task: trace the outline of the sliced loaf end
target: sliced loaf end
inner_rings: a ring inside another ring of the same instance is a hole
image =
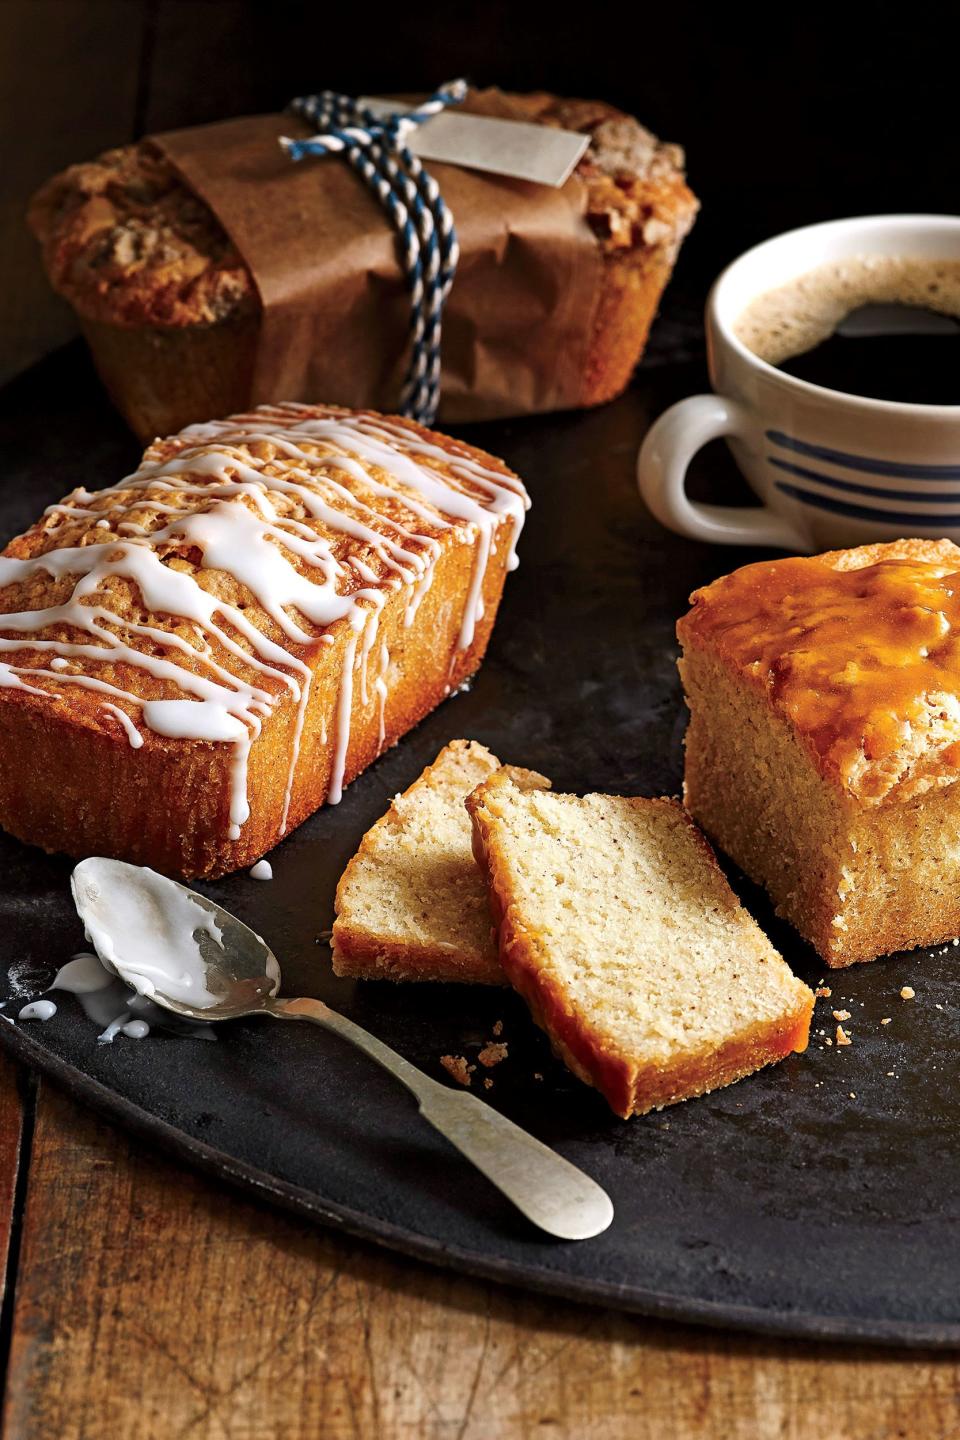
[[[676,801],[592,795],[582,798],[517,787],[504,773],[495,773],[466,802],[474,825],[474,852],[487,879],[503,969],[562,1058],[578,1076],[601,1091],[617,1114],[626,1117],[713,1090],[806,1046],[814,996],[793,974],[732,892],[707,842]]]

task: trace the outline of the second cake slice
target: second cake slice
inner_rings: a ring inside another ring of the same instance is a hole
[[[516,787],[505,772],[495,773],[468,798],[477,858],[487,878],[503,969],[574,1074],[600,1090],[618,1115],[627,1117],[713,1090],[806,1046],[813,1000],[733,894],[708,844],[675,801],[591,795],[584,798]]]
[[[401,981],[456,981],[504,985],[506,980],[498,961],[484,884],[471,852],[471,825],[463,803],[470,792],[500,768],[499,759],[477,741],[452,740],[404,793],[395,797],[387,813],[368,831],[338,884],[332,937],[333,969],[338,976]],[[511,771],[521,783],[547,783],[533,772]]]

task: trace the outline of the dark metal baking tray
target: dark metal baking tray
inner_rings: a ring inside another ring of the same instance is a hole
[[[0,1025],[0,1043],[79,1096],[193,1164],[309,1216],[430,1261],[557,1294],[662,1316],[775,1333],[946,1346],[960,1344],[960,1094],[955,1057],[960,1005],[959,948],[890,958],[829,977],[834,997],[819,1003],[815,1030],[833,1034],[832,1007],[848,1008],[854,1044],[840,1050],[816,1034],[810,1051],[723,1091],[645,1118],[623,1123],[555,1061],[515,995],[481,988],[360,984],[334,980],[325,943],[336,880],[364,830],[451,737],[478,737],[506,759],[544,771],[560,789],[677,793],[684,714],[675,667],[674,623],[693,587],[757,554],[709,548],[668,535],[644,512],[632,481],[636,449],[649,420],[666,404],[704,382],[697,364],[642,372],[626,398],[600,411],[486,426],[473,437],[504,456],[529,482],[535,504],[485,663],[469,692],[452,698],[348,789],[341,806],[322,810],[274,851],[272,884],[238,875],[205,888],[267,938],[281,959],[287,991],[324,997],[434,1075],[444,1052],[472,1057],[500,1019],[510,1051],[485,1098],[576,1162],[608,1188],[618,1212],[611,1230],[591,1242],[561,1245],[538,1237],[417,1115],[405,1092],[358,1053],[314,1028],[245,1021],[220,1031],[216,1044],[164,1035],[102,1047],[70,996],[47,1025]],[[139,453],[98,390],[81,349],[72,346],[0,392],[0,533],[10,536],[73,484],[102,485],[135,465]],[[15,1013],[17,993],[40,991],[83,939],[66,890],[70,863],[0,837],[0,996]],[[734,876],[741,894],[802,978],[814,984],[825,974],[819,960],[770,913],[759,893]],[[729,461],[708,451],[697,484],[731,483]],[[917,1000],[901,1002],[898,990],[909,981]]]

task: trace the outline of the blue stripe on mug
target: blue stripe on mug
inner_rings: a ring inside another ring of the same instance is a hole
[[[955,528],[960,518],[959,513],[930,515],[907,510],[882,510],[852,503],[830,496],[824,496],[786,482],[776,481],[775,488],[791,498],[808,505],[833,513],[882,524],[910,526],[939,527]]]
[[[880,499],[921,504],[960,504],[960,489],[955,496],[943,492],[890,490],[875,486],[843,480],[831,475],[792,463],[769,454],[766,459],[772,466],[803,479],[809,480],[844,492],[876,497]]]
[[[772,443],[806,457],[813,458],[857,471],[892,477],[937,480],[960,480],[960,465],[928,465],[889,461],[868,457],[815,445],[791,437],[780,431],[772,430],[766,432],[766,438]]]

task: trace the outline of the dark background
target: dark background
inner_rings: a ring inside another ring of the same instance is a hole
[[[327,87],[359,92],[428,89],[461,73],[478,83],[607,98],[635,114],[664,138],[681,142],[687,150],[690,181],[703,202],[701,218],[687,245],[649,358],[653,364],[664,351],[664,337],[696,339],[697,318],[710,277],[745,245],[786,226],[871,210],[957,210],[957,6],[902,3],[781,5],[585,0],[579,5],[493,1],[439,4],[265,0],[0,0],[0,275],[0,377],[9,376],[73,333],[69,315],[49,295],[21,220],[26,199],[37,184],[61,166],[150,131],[282,106],[295,95]]]

